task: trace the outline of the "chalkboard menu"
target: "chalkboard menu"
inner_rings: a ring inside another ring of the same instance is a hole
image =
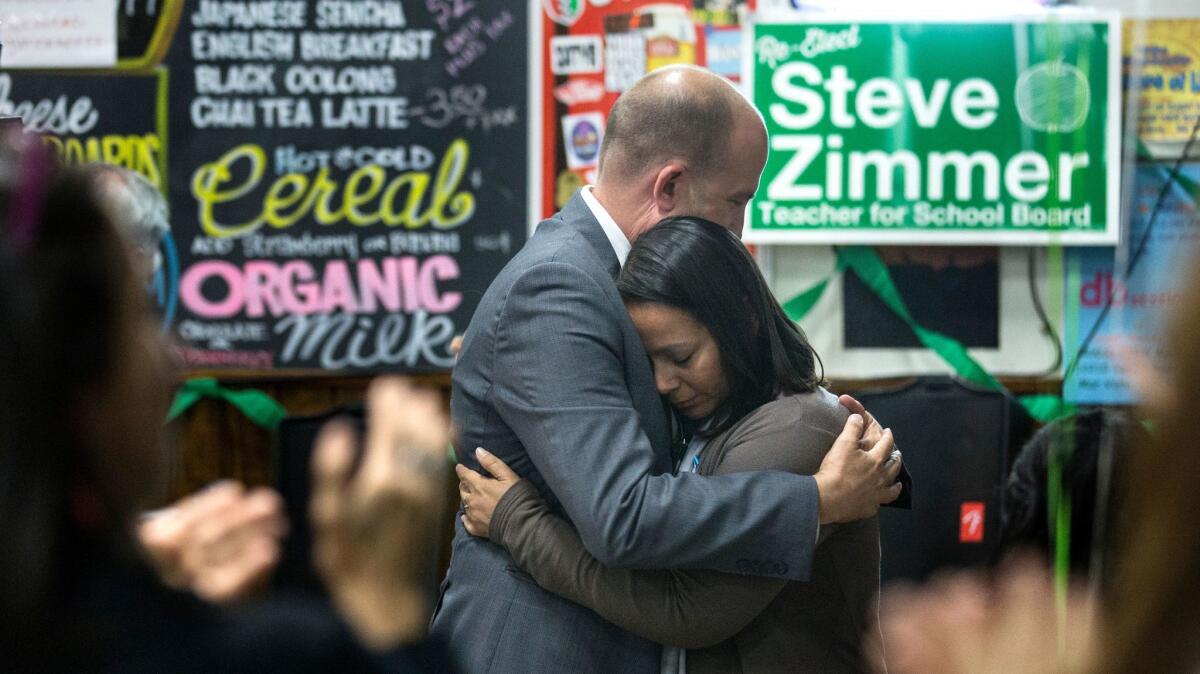
[[[104,78],[69,72],[38,72],[14,70],[0,72],[0,115],[21,117],[27,131],[42,134],[63,160],[70,164],[101,162],[117,165],[136,171],[160,188],[164,186],[165,150],[158,103],[165,94],[165,78],[158,73],[109,75]],[[114,90],[122,91],[120,98],[111,95]]]
[[[169,194],[179,261],[177,331],[183,342],[182,357],[189,369],[280,369],[357,371],[449,369],[453,362],[448,345],[465,327],[484,288],[524,241],[527,224],[527,2],[521,0],[365,0],[251,1],[200,0],[186,3],[166,61],[169,72]]]

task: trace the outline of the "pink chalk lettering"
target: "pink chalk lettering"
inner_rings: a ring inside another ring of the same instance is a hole
[[[184,304],[192,313],[204,318],[227,318],[233,316],[241,309],[244,299],[242,276],[241,271],[233,264],[218,260],[210,260],[193,265],[184,274],[180,281],[180,296]],[[225,298],[219,302],[208,300],[201,291],[201,287],[209,277],[218,277],[224,281],[227,289]]]

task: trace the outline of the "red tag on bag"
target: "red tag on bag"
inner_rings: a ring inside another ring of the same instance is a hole
[[[961,504],[959,541],[965,543],[981,543],[984,539],[985,503],[977,501],[968,501]]]

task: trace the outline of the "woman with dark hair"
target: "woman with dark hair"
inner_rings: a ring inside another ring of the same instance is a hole
[[[422,565],[443,498],[437,474],[448,433],[436,401],[394,382],[375,383],[368,395],[372,426],[358,473],[350,479],[352,454],[346,428],[329,428],[316,447],[312,514],[317,562],[344,623],[322,604],[274,601],[227,612],[163,585],[155,576],[131,530],[161,476],[163,429],[174,374],[158,329],[148,311],[128,247],[100,205],[89,175],[58,166],[40,138],[0,138],[0,425],[0,606],[0,661],[6,671],[446,671],[430,659],[437,651],[419,644],[426,625]]]
[[[1146,439],[1146,431],[1131,415],[1118,408],[1088,407],[1049,422],[1027,441],[1015,459],[1005,482],[1000,518],[999,543],[992,557],[995,564],[1018,551],[1032,552],[1044,560],[1048,568],[1054,566],[1056,538],[1048,513],[1050,465],[1059,461],[1064,502],[1069,504],[1071,528],[1068,559],[1072,573],[1088,575],[1094,567],[1101,570],[1110,554],[1118,553],[1117,541],[1104,536],[1104,528],[1096,528],[1111,513],[1120,513],[1126,509],[1118,484],[1109,483],[1105,475],[1124,475],[1127,454],[1130,449],[1142,445]]]
[[[618,626],[665,646],[662,671],[672,674],[709,672],[862,671],[880,662],[878,655],[862,653],[863,634],[878,631],[871,603],[880,583],[878,518],[821,527],[810,582],[705,571],[639,571],[605,568],[587,552],[570,523],[552,514],[533,485],[516,477],[500,460],[482,452],[480,461],[496,479],[489,479],[459,465],[466,530],[505,546],[519,566],[544,588],[590,608]],[[799,328],[781,311],[747,250],[732,233],[713,223],[695,218],[671,218],[636,239],[617,284],[653,364],[657,387],[678,413],[692,437],[681,450],[678,470],[704,476],[756,470],[780,470],[812,476],[845,423],[849,412],[823,387],[820,361]],[[752,560],[746,560],[745,573],[761,572]]]

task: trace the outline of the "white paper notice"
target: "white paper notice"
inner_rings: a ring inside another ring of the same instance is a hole
[[[0,61],[1,68],[93,68],[115,66],[117,58],[116,0],[0,0],[0,41],[3,45]]]

